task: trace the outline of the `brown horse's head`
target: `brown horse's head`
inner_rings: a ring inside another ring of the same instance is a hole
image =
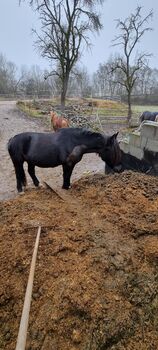
[[[51,117],[51,123],[52,127],[54,130],[55,131],[56,131],[61,128],[69,127],[69,123],[67,119],[62,117],[59,117],[55,112],[51,111],[50,113]]]

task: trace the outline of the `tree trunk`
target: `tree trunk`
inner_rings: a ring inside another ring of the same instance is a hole
[[[62,85],[61,96],[61,109],[64,110],[65,108],[65,104],[66,96],[67,92],[68,84],[69,77],[67,76],[65,77],[63,77]]]
[[[61,109],[64,110],[65,108],[65,103],[66,95],[66,91],[63,89],[62,88],[61,95]]]
[[[130,124],[131,119],[132,115],[131,104],[131,91],[128,91],[128,114],[127,121],[128,119],[128,124]]]

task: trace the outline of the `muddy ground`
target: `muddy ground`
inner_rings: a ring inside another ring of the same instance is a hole
[[[0,176],[2,180],[1,199],[12,198],[0,201],[0,271],[1,275],[0,292],[0,349],[10,350],[15,348],[21,314],[32,254],[38,226],[42,226],[35,276],[27,340],[27,350],[104,350],[108,349],[113,350],[158,350],[158,272],[157,268],[158,258],[158,178],[130,172],[114,175],[103,175],[103,165],[96,156],[90,160],[85,159],[73,179],[72,188],[67,192],[59,190],[61,178],[60,168],[51,170],[51,175],[46,174],[44,179],[57,189],[57,193],[47,188],[34,189],[29,186],[24,195],[15,197],[15,181],[12,166],[4,147],[0,147],[2,156]],[[13,133],[22,128],[21,120],[26,127],[36,129],[44,127],[17,115],[17,110],[12,107],[7,114],[8,128],[11,132],[9,121],[11,116],[14,127]],[[89,164],[92,174],[86,173]],[[79,174],[84,176],[77,180]],[[102,172],[97,174],[98,168]]]

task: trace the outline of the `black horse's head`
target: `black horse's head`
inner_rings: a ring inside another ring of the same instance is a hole
[[[102,148],[99,154],[103,161],[105,161],[106,165],[115,172],[119,172],[122,170],[121,159],[121,150],[118,143],[117,138],[118,133],[115,134],[111,136],[105,137],[105,144],[104,148]]]

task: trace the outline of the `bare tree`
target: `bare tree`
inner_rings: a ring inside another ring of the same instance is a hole
[[[69,90],[69,92],[71,87],[71,93],[76,94],[76,96],[86,97],[90,97],[91,95],[91,89],[92,89],[91,85],[90,76],[86,68],[87,67],[76,67],[76,68],[71,77],[71,83],[68,85],[70,85]]]
[[[111,67],[113,67],[115,64],[115,58],[111,57],[110,57],[106,63],[102,64],[100,64],[97,71],[93,76],[93,81],[100,96],[110,95],[111,97],[115,95],[120,94],[120,84],[119,86],[118,81],[120,78],[120,72],[117,70],[112,70]]]
[[[94,5],[101,4],[105,1],[103,0],[30,0],[29,2],[39,14],[39,17],[42,25],[40,34],[34,31],[37,39],[35,44],[39,49],[42,56],[48,58],[53,64],[54,69],[44,78],[54,75],[57,75],[61,81],[61,105],[64,107],[70,74],[73,68],[80,57],[83,44],[90,45],[90,39],[88,35],[89,32],[98,32],[102,27],[99,14]]]
[[[15,64],[12,62],[8,61],[4,55],[0,53],[0,94],[5,94],[14,93],[15,91],[16,86],[17,82],[16,77],[17,68]]]
[[[128,102],[128,121],[130,121],[132,115],[131,104],[131,93],[137,78],[137,72],[147,63],[147,59],[150,55],[147,53],[137,53],[132,63],[132,56],[134,52],[136,46],[140,40],[146,32],[152,30],[152,28],[147,26],[147,24],[151,19],[153,15],[152,9],[144,19],[141,14],[142,7],[138,6],[133,15],[133,13],[127,18],[123,21],[119,19],[117,21],[117,27],[121,33],[112,41],[115,42],[114,46],[118,45],[123,48],[123,55],[119,55],[115,61],[114,65],[112,65],[111,69],[112,71],[119,70],[123,73],[123,79],[121,73],[121,79],[117,81],[123,86],[124,86],[127,92]]]
[[[138,75],[137,82],[134,88],[134,93],[137,94],[143,95],[152,94],[154,93],[155,88],[157,88],[158,84],[158,71],[157,69],[153,69],[148,66],[146,66],[142,68],[144,69],[139,70]]]

